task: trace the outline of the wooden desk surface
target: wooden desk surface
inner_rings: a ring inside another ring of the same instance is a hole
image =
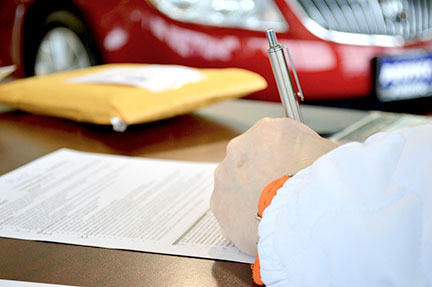
[[[158,122],[129,127],[125,133],[114,133],[111,128],[79,123],[55,118],[34,115],[17,111],[6,111],[0,114],[0,175],[12,170],[46,154],[63,147],[85,151],[143,157],[199,161],[219,161],[223,159],[228,141],[248,129],[258,119],[267,116],[275,117],[283,116],[281,106],[277,104],[240,100],[221,103],[205,108],[194,113]],[[61,244],[0,238],[0,279],[6,279],[83,286],[252,286],[250,267],[246,264],[174,256]],[[303,106],[306,123],[322,134],[331,134],[363,117],[366,113]]]

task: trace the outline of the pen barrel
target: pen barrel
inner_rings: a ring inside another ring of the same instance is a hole
[[[290,118],[298,121],[303,123],[303,120],[296,94],[292,85],[292,82],[287,63],[284,52],[282,46],[278,45],[270,48],[268,50],[269,57],[276,82],[282,103],[286,116]]]

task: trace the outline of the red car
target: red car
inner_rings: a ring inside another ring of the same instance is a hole
[[[4,0],[0,2],[0,66],[14,64],[18,67],[15,76],[22,77],[103,63],[131,62],[177,64],[198,67],[241,67],[260,73],[268,80],[269,88],[250,97],[257,99],[275,101],[279,99],[266,51],[268,46],[264,31],[271,26],[276,30],[280,42],[288,46],[292,54],[306,100],[326,100],[364,97],[374,93],[383,101],[429,96],[431,91],[432,73],[432,28],[432,6],[431,1],[398,0],[161,0]]]

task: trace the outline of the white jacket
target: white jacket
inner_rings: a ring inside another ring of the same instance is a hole
[[[271,204],[265,211],[259,227],[260,240],[258,246],[263,282],[268,286],[348,286],[370,287],[375,286],[432,286],[432,125],[376,134],[369,138],[364,144],[356,143],[345,144],[318,159],[313,165],[299,172],[278,191]]]

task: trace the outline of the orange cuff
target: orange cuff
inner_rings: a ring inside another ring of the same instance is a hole
[[[262,192],[258,204],[258,212],[257,216],[261,218],[264,211],[270,204],[273,198],[276,194],[277,190],[279,190],[290,177],[291,176],[283,176],[267,185]],[[255,262],[252,266],[252,273],[253,281],[258,285],[264,285],[261,279],[260,268],[260,264],[258,254],[257,254]]]

